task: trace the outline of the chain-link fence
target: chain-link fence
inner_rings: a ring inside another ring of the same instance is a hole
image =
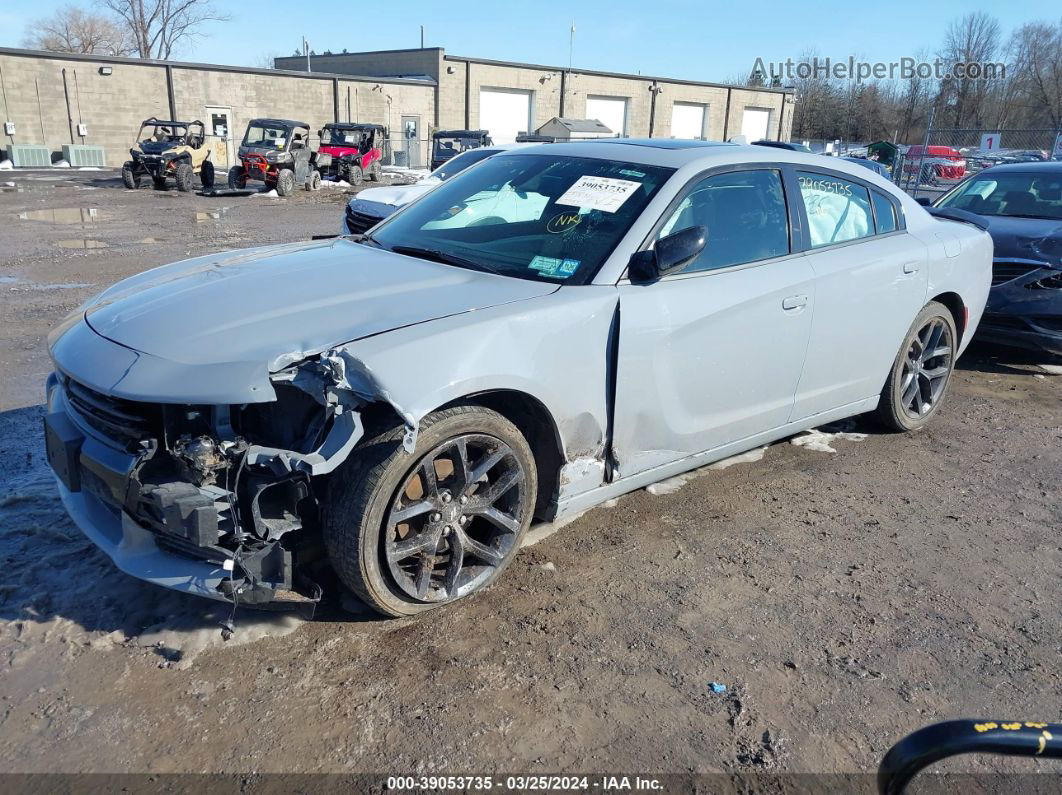
[[[968,176],[991,166],[1005,163],[1040,162],[1053,159],[1062,160],[1062,129],[929,129],[923,143],[911,146],[898,153],[892,171],[894,181],[914,197],[935,198]]]

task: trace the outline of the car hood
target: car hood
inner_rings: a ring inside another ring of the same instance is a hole
[[[157,268],[125,280],[107,290],[85,308],[86,322],[101,336],[133,350],[187,365],[266,361],[271,372],[332,346],[437,318],[546,295],[559,288],[555,285],[480,272],[407,257],[340,238],[324,242],[291,244],[215,254]]]
[[[1062,241],[1062,222],[1055,220],[979,215],[986,223],[994,244],[994,258],[999,259],[1016,259],[1053,262],[1055,267],[1062,267],[1052,253],[1059,250],[1058,241]]]
[[[365,200],[396,207],[401,207],[420,197],[441,183],[438,179],[435,179],[421,181],[413,184],[370,188],[361,191],[350,201]]]

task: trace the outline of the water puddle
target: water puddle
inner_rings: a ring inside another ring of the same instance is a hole
[[[108,248],[109,244],[103,241],[91,239],[69,239],[57,241],[60,248],[78,250],[99,249]]]
[[[42,221],[57,224],[91,226],[102,220],[105,216],[96,208],[86,208],[77,207],[73,208],[66,208],[44,209],[25,211],[18,214],[19,220],[27,220]]]
[[[196,211],[194,217],[195,223],[201,223],[215,220],[219,220],[227,214],[229,210],[228,206],[213,210],[203,211]]]

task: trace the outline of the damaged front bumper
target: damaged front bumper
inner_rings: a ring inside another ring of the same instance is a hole
[[[152,583],[201,596],[243,604],[300,604],[320,599],[320,590],[305,573],[306,565],[320,557],[315,480],[343,462],[363,434],[357,398],[337,386],[333,374],[344,369],[340,360],[315,359],[277,374],[275,402],[229,406],[156,404],[127,400],[102,393],[59,371],[50,375],[45,423],[46,451],[65,507],[80,529],[126,573]]]
[[[1028,261],[998,261],[994,263],[994,283],[989,295],[988,302],[977,332],[978,339],[1005,345],[1062,355],[1062,269]]]

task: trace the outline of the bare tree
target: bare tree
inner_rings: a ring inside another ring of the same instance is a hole
[[[226,21],[231,17],[216,10],[210,0],[97,0],[101,5],[109,9],[123,21],[130,31],[136,53],[142,58],[169,59],[177,47],[202,35],[203,24],[214,21]]]
[[[1055,24],[1032,23],[1022,26],[1014,35],[1013,51],[1015,78],[1019,86],[1017,93],[1021,96],[1022,124],[1047,124],[1057,129],[1062,127],[1062,21]]]
[[[254,58],[253,66],[262,69],[275,69],[275,58],[284,57],[284,54],[276,50],[272,50],[260,54]]]
[[[129,55],[134,51],[124,28],[108,16],[83,10],[74,6],[67,6],[59,9],[50,17],[38,19],[29,25],[22,44],[28,48],[64,52],[120,56]]]
[[[971,12],[950,24],[947,29],[941,56],[949,67],[954,64],[989,63],[995,58],[999,47],[1000,31],[998,21],[984,12]],[[963,77],[943,81],[941,85],[942,100],[953,109],[951,122],[955,127],[980,126],[984,123],[987,110],[985,106],[991,85],[990,81]]]

